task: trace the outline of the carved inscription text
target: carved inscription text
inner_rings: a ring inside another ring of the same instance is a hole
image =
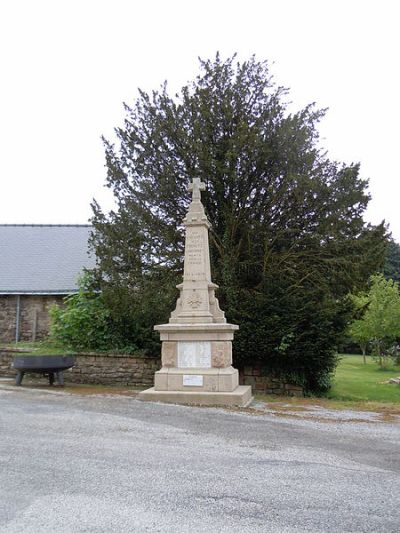
[[[187,233],[185,247],[185,272],[186,276],[190,276],[192,278],[202,278],[205,274],[205,265],[204,248],[205,244],[204,239],[204,229],[190,229]]]

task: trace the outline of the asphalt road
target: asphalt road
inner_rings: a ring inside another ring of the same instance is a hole
[[[209,408],[193,408],[140,402],[132,398],[80,396],[0,386],[0,533],[92,532],[204,532],[399,532],[400,525],[400,423],[299,420],[266,415],[239,413]]]

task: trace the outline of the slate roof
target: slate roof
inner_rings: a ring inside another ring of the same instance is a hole
[[[94,266],[95,262],[94,257],[90,257],[88,253],[88,240],[92,227],[87,225],[5,225],[0,224],[0,294],[65,294],[77,292],[77,279],[84,267],[89,268]]]

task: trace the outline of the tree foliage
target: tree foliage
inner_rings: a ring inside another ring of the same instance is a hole
[[[120,334],[120,329],[116,327],[110,312],[104,301],[104,296],[93,288],[93,282],[90,275],[86,274],[79,280],[79,291],[64,298],[64,306],[53,305],[50,309],[51,326],[50,331],[50,336],[64,346],[80,351],[91,350],[127,349],[125,339]],[[135,345],[130,349],[138,349]]]
[[[357,296],[355,300],[358,310],[362,312],[362,316],[351,324],[349,329],[349,333],[356,341],[364,343],[370,342],[373,348],[373,352],[377,359],[380,366],[384,367],[390,357],[390,349],[397,337],[400,337],[400,297],[398,283],[391,279],[386,280],[383,275],[379,274],[371,277],[371,283],[368,293]]]
[[[371,340],[369,328],[367,322],[359,318],[358,318],[350,323],[347,333],[351,339],[358,343],[362,351],[364,363],[366,365],[366,355],[368,344]],[[364,314],[369,304],[369,299],[368,295],[364,293],[360,293],[351,297],[354,308],[354,314],[360,317]]]
[[[388,242],[386,257],[384,266],[383,273],[386,279],[392,279],[397,282],[400,282],[400,244],[392,239],[391,238]]]
[[[92,243],[98,257],[97,276],[112,315],[121,318],[125,332],[143,348],[154,349],[155,336],[151,329],[155,323],[166,321],[176,299],[175,284],[181,280],[184,239],[182,222],[189,200],[187,185],[196,176],[208,185],[202,199],[212,226],[210,240],[213,280],[220,285],[219,298],[229,320],[241,324],[235,343],[235,363],[261,360],[269,372],[285,375],[313,390],[325,388],[335,363],[334,347],[338,334],[343,331],[348,309],[344,299],[348,292],[363,287],[370,274],[382,265],[385,227],[365,225],[362,216],[369,199],[365,180],[359,178],[359,164],[345,165],[329,160],[318,144],[317,124],[325,112],[310,105],[294,113],[289,113],[286,102],[288,90],[275,85],[266,62],[258,62],[254,57],[237,65],[234,57],[223,61],[218,54],[214,60],[200,61],[200,75],[176,95],[170,96],[166,85],[150,94],[141,91],[133,107],[125,105],[126,115],[124,126],[116,129],[117,144],[104,140],[108,173],[107,185],[114,191],[118,209],[106,215],[94,201],[94,232]]]

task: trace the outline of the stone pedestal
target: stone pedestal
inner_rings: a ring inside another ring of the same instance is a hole
[[[205,186],[196,178],[190,188],[194,194],[185,220],[186,232],[183,283],[177,286],[180,292],[175,311],[171,313],[169,323],[155,326],[155,330],[159,331],[162,344],[162,369],[155,373],[154,387],[139,394],[139,399],[184,404],[246,406],[252,401],[251,386],[238,386],[238,371],[232,367],[232,343],[234,332],[239,326],[227,323],[224,315],[215,296],[215,290],[219,287],[211,281],[208,235],[209,223],[206,217],[199,193]]]

